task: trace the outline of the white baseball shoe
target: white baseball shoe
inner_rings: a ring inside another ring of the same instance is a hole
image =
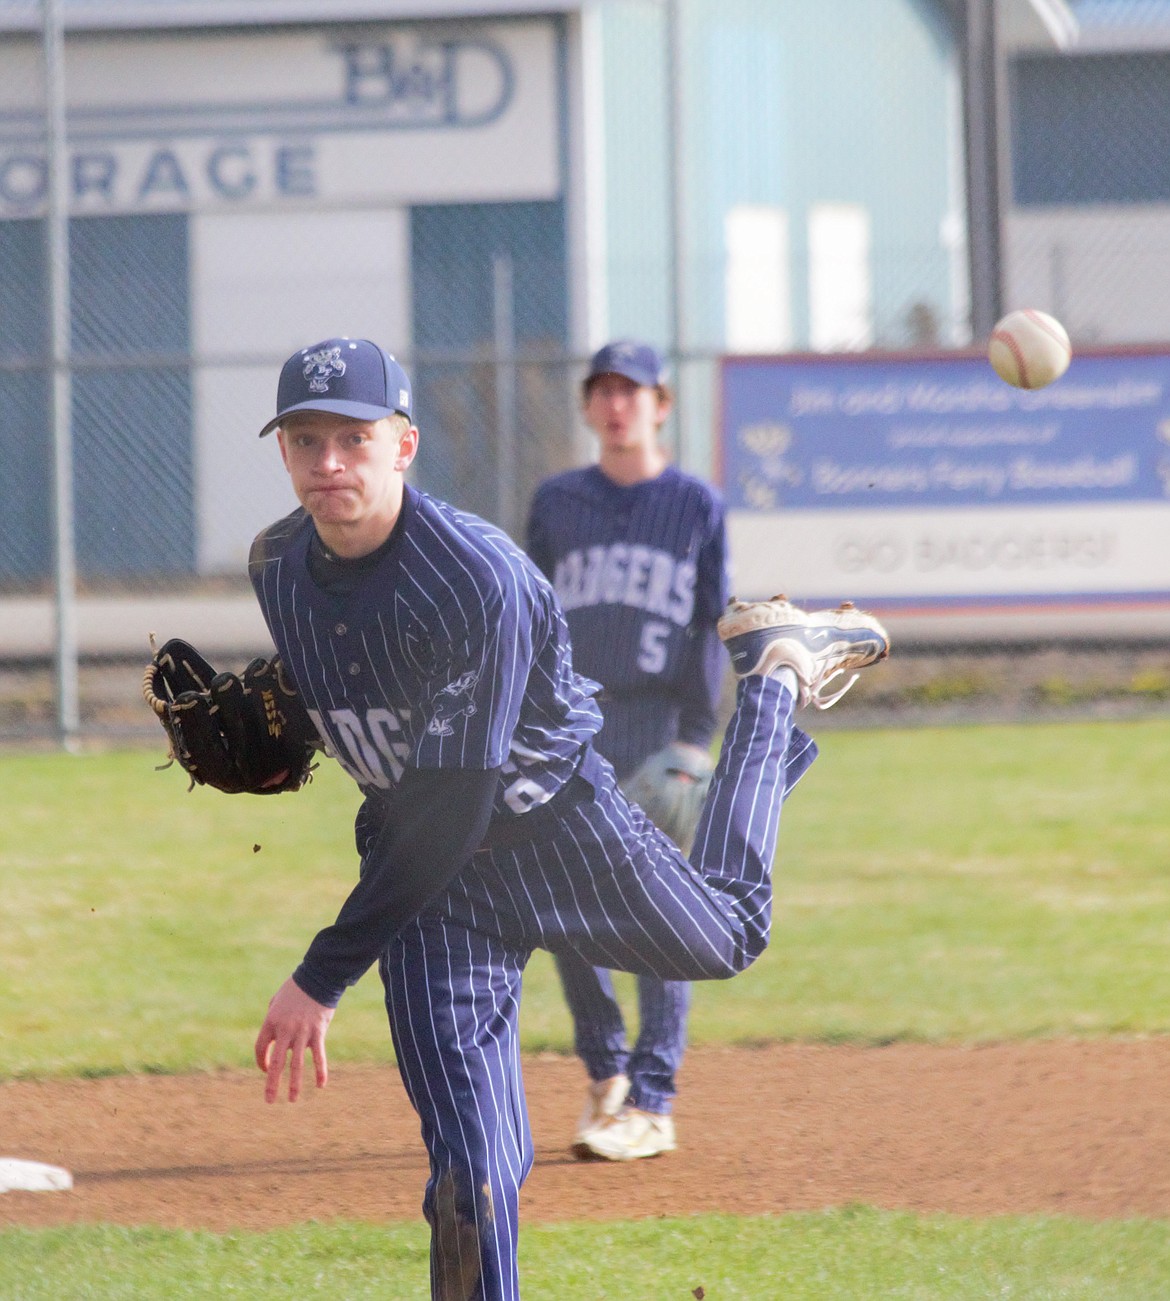
[[[860,669],[889,655],[889,636],[873,616],[856,609],[849,601],[837,609],[807,612],[791,605],[783,595],[766,601],[754,602],[731,601],[718,624],[719,635],[727,646],[736,676],[769,675],[782,668],[792,668],[800,687],[799,703],[825,710],[840,700],[858,678],[857,671],[835,693],[824,693],[829,684],[847,671]]]
[[[589,1159],[592,1154],[587,1142],[590,1135],[600,1126],[612,1118],[621,1110],[630,1087],[630,1081],[626,1075],[618,1074],[607,1079],[590,1083],[585,1104],[578,1123],[578,1128],[573,1147],[574,1154],[580,1159]]]
[[[649,1112],[630,1106],[620,1108],[616,1115],[607,1118],[584,1137],[583,1144],[593,1158],[614,1161],[627,1161],[658,1156],[676,1149],[674,1124],[671,1116]]]

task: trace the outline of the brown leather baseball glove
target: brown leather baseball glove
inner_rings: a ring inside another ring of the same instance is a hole
[[[158,649],[146,668],[143,680],[143,697],[162,724],[170,741],[170,757],[191,776],[191,786],[205,784],[227,793],[269,794],[298,789],[309,780],[320,740],[305,707],[285,677],[279,657],[254,659],[240,675],[217,671],[188,642],[174,638]]]

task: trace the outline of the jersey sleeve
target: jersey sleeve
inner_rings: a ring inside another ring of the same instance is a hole
[[[336,1006],[347,987],[357,982],[397,932],[446,887],[484,839],[500,774],[497,770],[430,772],[408,771],[390,800],[367,800],[358,816],[358,837],[362,863],[360,879],[342,907],[335,922],[318,933],[292,977],[300,988],[323,1006]]]
[[[435,665],[417,706],[418,740],[412,758],[417,768],[493,768],[502,766],[508,757],[528,681],[533,651],[532,619],[523,617],[525,597],[514,588],[500,588],[487,600],[476,594],[443,613],[442,625],[447,631],[446,639],[436,646]]]

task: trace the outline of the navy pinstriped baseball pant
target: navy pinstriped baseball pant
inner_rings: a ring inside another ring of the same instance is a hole
[[[629,1105],[660,1114],[669,1113],[675,1092],[675,1079],[686,1045],[686,1023],[691,1001],[692,983],[646,977],[637,980],[638,1034],[631,1048],[628,1042],[625,1020],[610,971],[595,967],[573,956],[558,955],[557,966],[565,999],[573,1018],[575,1051],[584,1064],[591,1080],[598,1081],[623,1073],[633,1081],[626,1100]]]
[[[815,743],[792,724],[794,698],[775,678],[750,677],[738,683],[738,696],[689,861],[618,789],[607,764],[594,795],[565,810],[546,835],[513,848],[480,850],[440,900],[399,934],[379,962],[396,1055],[409,1098],[419,1114],[432,1166],[423,1208],[432,1229],[431,1260],[432,1296],[447,1301],[516,1301],[520,1294],[516,1259],[519,1190],[534,1158],[521,1077],[517,1022],[522,973],[532,949],[573,950],[594,965],[675,980],[722,979],[744,970],[767,947],[771,915],[771,873],[782,801],[815,757]]]

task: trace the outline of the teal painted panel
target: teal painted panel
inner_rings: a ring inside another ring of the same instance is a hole
[[[682,175],[684,195],[687,342],[693,347],[720,349],[724,339],[724,217],[730,206],[747,203],[776,205],[788,213],[791,237],[793,316],[798,344],[807,339],[808,211],[818,202],[864,205],[871,220],[876,341],[896,346],[908,342],[912,307],[924,303],[943,323],[953,316],[953,257],[941,243],[943,221],[961,208],[957,64],[953,42],[940,5],[926,0],[679,0],[683,55]],[[665,29],[660,7],[640,1],[603,5],[611,331],[662,337],[668,323],[670,199],[665,138]]]
[[[605,121],[607,219],[606,224],[606,274],[609,309],[608,333],[612,337],[630,335],[668,343],[670,331],[670,189],[668,135],[666,35],[663,6],[641,0],[618,0],[601,6]]]
[[[869,210],[872,233],[875,328],[879,342],[905,343],[906,315],[914,302],[928,302],[939,317],[951,314],[950,260],[939,239],[943,219],[957,203],[951,189],[958,164],[957,65],[947,31],[932,7],[913,0],[822,0],[814,6],[798,0],[691,0],[686,38],[688,93],[685,166],[691,244],[688,261],[707,272],[693,283],[688,316],[708,331],[703,341],[715,347],[722,338],[722,238],[724,212],[735,203],[772,203],[788,212],[792,242],[794,318],[799,343],[807,338],[807,217],[816,203],[854,203]]]

